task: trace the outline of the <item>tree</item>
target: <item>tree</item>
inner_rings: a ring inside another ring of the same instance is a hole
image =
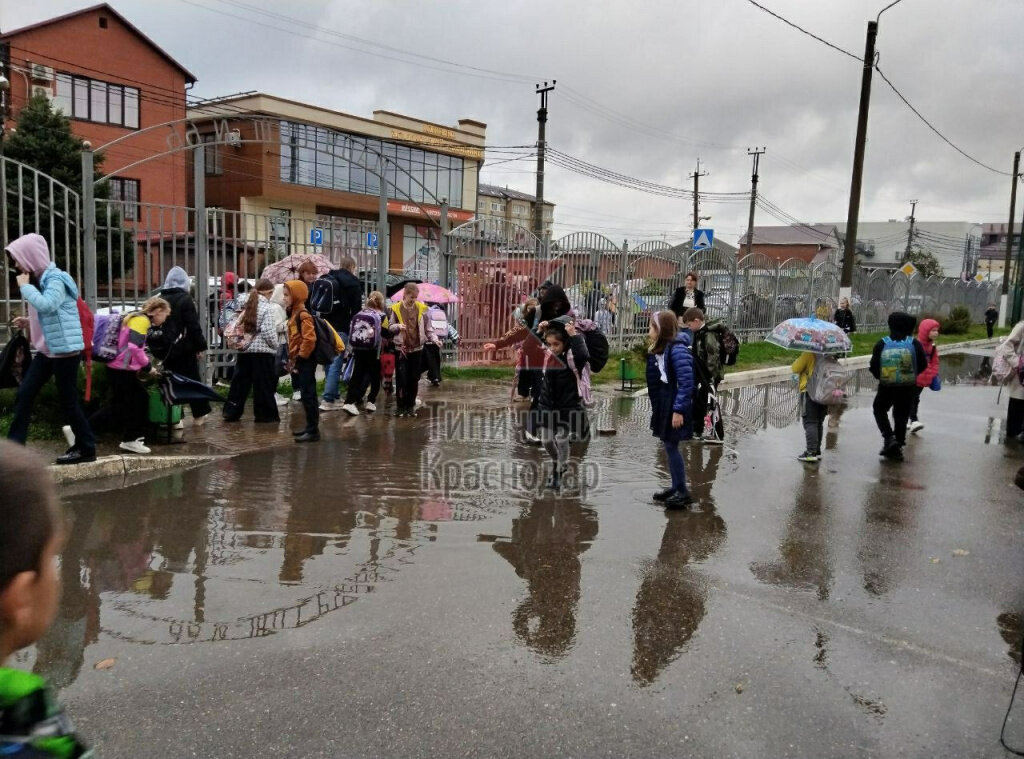
[[[77,195],[81,194],[83,141],[72,133],[68,117],[52,108],[45,96],[34,96],[20,112],[15,129],[3,144],[5,157],[26,165],[61,183]],[[49,182],[37,181],[34,173],[22,171],[20,177],[17,168],[8,164],[6,171],[7,181],[8,239],[15,239],[20,233],[38,230],[47,238],[54,256],[59,265],[74,272],[77,267],[76,252],[79,248],[75,242],[81,234],[80,221],[75,215],[75,197],[68,195],[66,217],[63,188],[53,187],[52,205]],[[98,201],[96,215],[101,226],[97,234],[97,270],[100,283],[107,283],[107,250],[109,237],[114,237],[111,248],[116,259],[114,263],[115,277],[120,273],[120,250],[125,250],[125,265],[131,269],[133,247],[130,230],[123,230],[119,213],[112,214],[110,226],[106,226],[106,201],[109,197],[109,182],[95,185],[95,196]],[[95,157],[94,181],[104,175],[100,171],[103,155]],[[128,236],[127,244],[122,245],[118,237]],[[65,237],[70,241],[70,251],[65,243]]]
[[[917,269],[920,275],[926,277],[943,275],[943,270],[941,265],[936,257],[931,251],[915,246],[907,257],[906,261],[913,264]]]

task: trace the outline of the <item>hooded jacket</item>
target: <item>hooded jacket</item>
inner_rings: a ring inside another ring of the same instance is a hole
[[[937,329],[941,326],[935,319],[923,319],[918,328],[918,339],[927,358],[927,365],[917,376],[917,387],[928,388],[939,372],[939,356],[936,345],[930,340],[929,335],[932,329]]]
[[[334,269],[325,274],[323,278],[330,278],[336,283],[339,295],[339,301],[330,313],[323,317],[340,333],[348,333],[352,317],[362,309],[363,286],[360,280],[350,271],[343,269]]]
[[[571,309],[570,301],[561,286],[553,284],[549,286],[543,296],[540,300],[537,312],[537,322],[546,321],[550,321],[560,316],[568,315]]]
[[[165,322],[162,330],[164,337],[161,344],[151,343],[154,352],[166,361],[168,366],[172,367],[187,359],[186,363],[195,362],[194,354],[206,351],[209,347],[200,323],[195,303],[189,292],[191,283],[183,267],[175,266],[167,274],[160,296],[167,300],[171,308],[171,313]]]
[[[22,269],[27,270],[36,277],[39,285],[27,284],[20,287],[21,296],[29,305],[28,313],[33,347],[48,356],[64,356],[81,352],[85,346],[77,302],[79,291],[73,279],[50,260],[50,253],[46,240],[40,235],[32,233],[20,237],[9,244],[7,250]]]
[[[895,341],[902,341],[912,334],[917,320],[913,315],[902,312],[892,312],[887,319],[890,330],[890,338]],[[875,379],[880,379],[880,368],[881,354],[885,344],[884,340],[879,340],[873,348],[872,354],[869,365],[869,371]],[[914,338],[913,345],[916,356],[916,370],[919,375],[928,363],[928,359],[919,341]]]
[[[316,345],[316,333],[312,316],[308,312],[305,306],[308,295],[308,286],[300,280],[289,280],[283,285],[292,298],[288,328],[288,341],[289,355],[292,360],[301,359],[308,359],[313,355]]]

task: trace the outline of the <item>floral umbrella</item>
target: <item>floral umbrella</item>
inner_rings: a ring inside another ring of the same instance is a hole
[[[848,335],[835,324],[812,317],[787,319],[774,328],[766,341],[788,350],[805,351],[820,354],[843,354],[852,351],[852,344]]]
[[[293,254],[269,265],[263,271],[262,276],[275,284],[282,284],[289,280],[299,279],[298,269],[304,262],[311,261],[317,268],[317,277],[321,276],[338,267],[322,254]]]
[[[446,304],[456,302],[460,300],[456,295],[449,290],[437,284],[425,283],[419,285],[419,294],[418,299],[423,302],[428,303]]]

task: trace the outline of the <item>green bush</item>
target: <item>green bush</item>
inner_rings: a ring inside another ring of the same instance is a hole
[[[940,331],[946,334],[966,334],[969,330],[971,326],[971,319],[970,314],[967,308],[963,306],[957,306],[952,308],[949,316],[945,319],[940,321],[941,326]]]

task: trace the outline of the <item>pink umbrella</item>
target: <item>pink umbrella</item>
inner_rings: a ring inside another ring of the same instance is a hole
[[[298,269],[306,260],[311,262],[317,267],[317,277],[321,276],[338,267],[322,254],[292,254],[267,266],[261,276],[276,284],[282,284],[287,281],[299,278]]]
[[[431,303],[446,304],[460,301],[460,298],[446,288],[436,284],[425,283],[418,285],[419,291],[418,300],[427,303]]]

